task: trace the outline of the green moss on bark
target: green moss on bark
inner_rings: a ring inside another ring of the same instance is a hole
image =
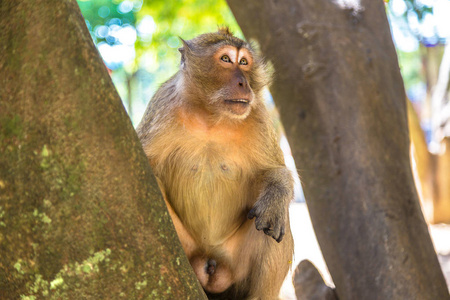
[[[201,299],[203,293],[182,250],[144,153],[129,119],[91,40],[75,0],[65,0],[56,2],[20,0],[3,4],[1,8],[0,39],[5,42],[0,60],[0,221],[0,298],[15,299],[154,299],[153,294],[160,299]]]

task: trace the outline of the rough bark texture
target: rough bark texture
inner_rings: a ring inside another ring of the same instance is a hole
[[[44,299],[201,299],[204,295],[182,250],[142,148],[126,113],[91,39],[75,0],[42,1],[17,0],[1,2],[0,10],[0,255],[0,299]]]
[[[354,3],[359,1],[300,0],[294,1],[258,0],[247,1],[227,0],[246,37],[257,41],[267,59],[274,64],[275,80],[271,90],[280,113],[282,121],[301,175],[308,206],[317,237],[336,287],[338,299],[422,299],[450,299],[447,288],[420,209],[409,162],[409,144],[404,90],[395,51],[390,34],[383,1],[361,0],[361,7],[355,9],[338,3]]]

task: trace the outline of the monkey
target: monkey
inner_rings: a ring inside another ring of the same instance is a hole
[[[269,85],[271,78],[267,65],[251,44],[233,35],[226,26],[216,32],[203,34],[186,41],[182,39],[180,68],[169,80],[162,84],[151,100],[136,131],[155,175],[182,246],[197,277],[209,299],[278,299],[279,291],[290,266],[293,254],[293,240],[289,224],[289,204],[293,197],[293,178],[286,166],[274,129],[263,100],[263,88]]]

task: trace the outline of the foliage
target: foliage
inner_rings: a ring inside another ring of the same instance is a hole
[[[145,1],[139,0],[77,0],[92,36],[108,68],[112,70],[112,77],[121,97],[124,101],[134,123],[136,125],[144,111],[146,105],[158,86],[177,71],[179,59],[177,48],[181,46],[179,37],[189,39],[208,31],[215,31],[219,25],[228,25],[237,35],[242,37],[240,30],[225,0],[214,1],[200,0],[175,0],[170,2],[162,0]]]
[[[134,26],[135,22],[134,12],[139,10],[142,3],[137,2],[133,3],[128,1],[94,0],[96,1],[88,0],[77,0],[86,22],[86,25],[90,31],[95,43],[98,44],[102,42],[105,42],[111,45],[116,44],[120,44],[120,40],[114,35],[114,29],[128,25]],[[125,4],[129,2],[130,6]]]
[[[179,54],[177,50],[181,45],[179,37],[189,39],[201,33],[216,30],[218,25],[228,25],[239,37],[243,36],[225,0],[212,1],[204,0],[176,0],[172,1],[158,0],[77,0],[92,36],[107,66],[112,72],[111,76],[134,124],[138,124],[148,102],[160,84],[176,72],[179,62]],[[402,74],[409,97],[418,101],[423,99],[426,79],[423,70],[419,44],[430,46],[445,42],[445,37],[437,27],[430,27],[435,16],[434,7],[445,0],[428,1],[420,0],[389,0],[386,6],[396,44]]]
[[[386,6],[389,19],[394,40],[397,50],[402,75],[409,98],[414,101],[423,101],[425,97],[427,80],[424,70],[424,60],[423,56],[427,50],[419,48],[429,47],[433,47],[445,44],[446,40],[450,34],[450,27],[448,24],[448,13],[450,13],[450,2],[447,0],[435,0],[431,1],[421,0],[390,0]]]

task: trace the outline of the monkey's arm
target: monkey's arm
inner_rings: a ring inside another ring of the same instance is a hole
[[[250,211],[247,217],[250,219],[256,217],[255,224],[257,230],[263,230],[265,234],[274,238],[277,242],[281,242],[285,233],[286,222],[288,222],[288,209],[289,203],[293,198],[293,179],[289,170],[285,167],[281,167],[267,170],[262,177],[262,189],[256,203]]]

